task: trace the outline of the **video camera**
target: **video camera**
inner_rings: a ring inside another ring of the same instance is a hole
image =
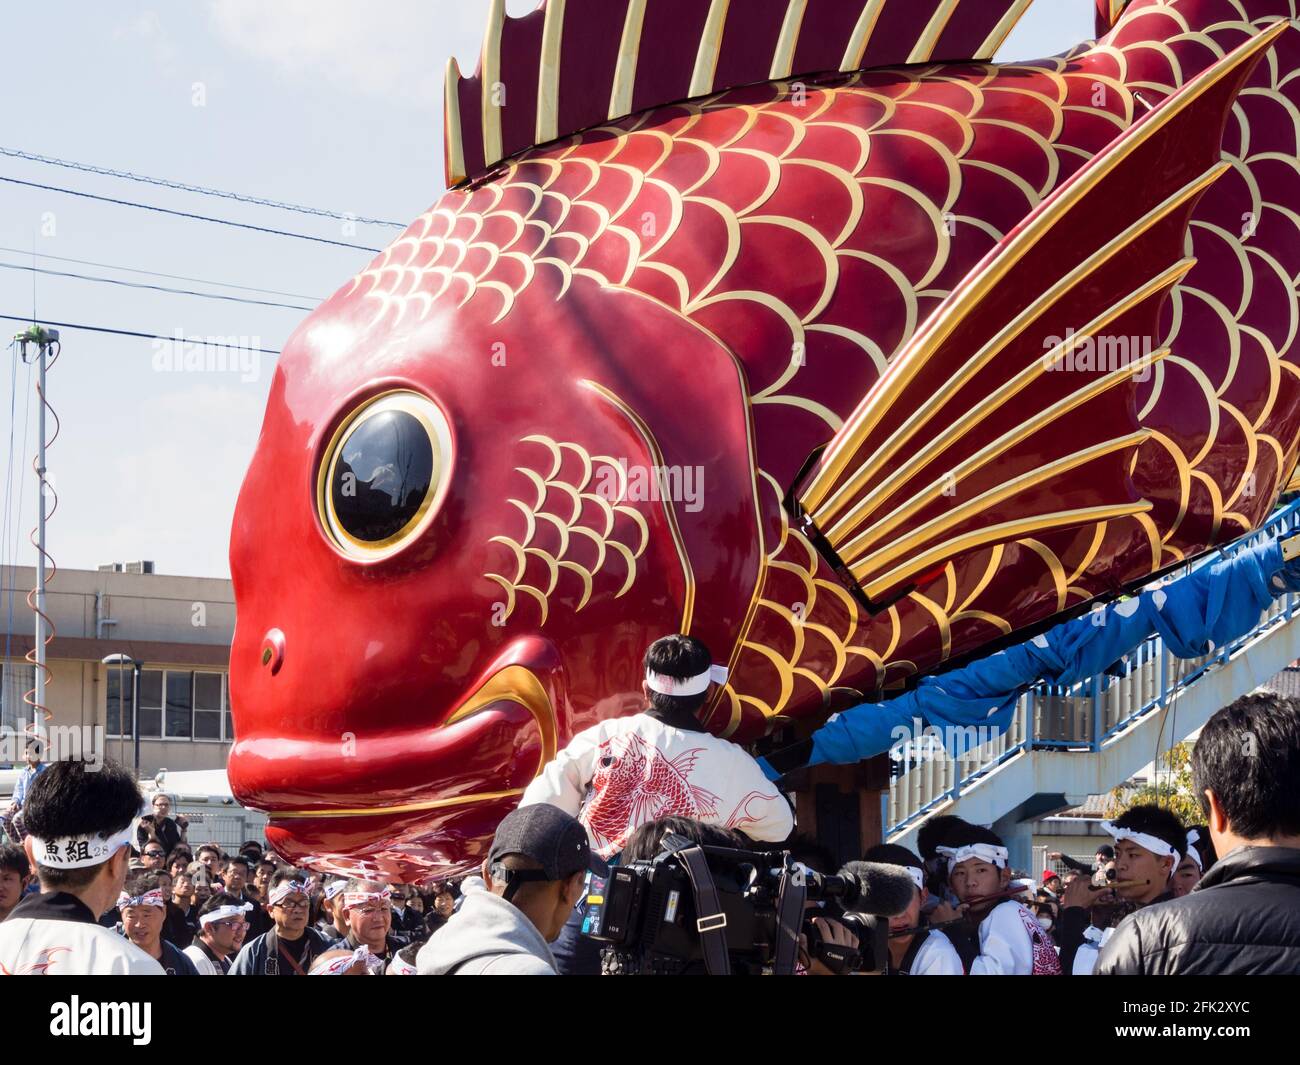
[[[808,952],[836,972],[879,972],[887,961],[888,917],[903,912],[912,899],[914,884],[905,870],[894,866],[861,862],[850,863],[836,876],[821,875],[792,860],[788,851],[753,851],[698,844],[680,835],[667,834],[654,858],[611,868],[608,878],[592,878],[583,933],[602,944],[602,971],[608,975],[674,975],[703,971],[711,974],[786,975],[794,972],[801,932],[807,935]],[[857,950],[823,941],[809,917],[833,916],[857,935]],[[806,911],[809,901],[826,903],[829,911]]]

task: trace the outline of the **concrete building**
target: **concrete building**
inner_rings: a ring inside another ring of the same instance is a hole
[[[46,651],[51,675],[45,694],[50,726],[101,726],[106,755],[130,766],[134,760],[132,722],[138,712],[141,777],[152,777],[157,771],[224,770],[233,733],[230,720],[227,673],[236,615],[230,580],[159,575],[147,564],[127,564],[135,573],[106,567],[97,571],[60,569],[47,587],[47,610],[57,632]],[[22,695],[34,686],[34,668],[23,659],[34,643],[34,617],[25,600],[36,579],[32,567],[5,567],[0,570],[0,616],[2,675],[0,686],[0,730],[19,728],[31,722],[32,713]],[[141,663],[138,711],[133,704],[132,668],[103,665],[102,658],[122,652]]]

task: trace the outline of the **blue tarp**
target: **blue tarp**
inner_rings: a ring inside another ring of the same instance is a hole
[[[1019,696],[1038,683],[1070,685],[1107,671],[1153,634],[1161,636],[1170,652],[1180,658],[1201,657],[1250,632],[1259,622],[1261,613],[1276,596],[1300,590],[1300,559],[1284,564],[1279,539],[1274,539],[1222,560],[1205,563],[1184,576],[1147,589],[1135,597],[1094,609],[1091,613],[1062,624],[1028,641],[942,675],[923,677],[913,690],[888,701],[864,703],[834,716],[812,736],[812,753],[806,764],[850,764],[881,754],[899,742],[899,735],[917,739],[917,723],[957,735],[972,725],[1003,732],[1009,727]],[[772,780],[782,775],[761,758],[759,762]]]

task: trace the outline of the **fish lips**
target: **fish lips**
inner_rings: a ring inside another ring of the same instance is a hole
[[[285,847],[284,854],[316,857],[348,854],[347,867],[366,869],[365,863],[381,856],[410,865],[466,865],[543,767],[556,753],[560,732],[557,708],[564,705],[558,656],[548,642],[532,637],[515,642],[483,673],[469,695],[440,724],[368,734],[342,733],[328,739],[256,735],[239,738],[232,751],[228,772],[233,791],[243,804],[270,813],[269,835]]]
[[[545,762],[548,744],[542,728],[528,707],[508,698],[497,698],[456,721],[436,728],[335,742],[253,738],[237,741],[228,769],[232,788],[242,803],[269,813],[268,838],[284,856],[316,857],[337,854],[365,861],[400,862],[404,866],[462,864],[473,859],[473,842],[491,834],[500,818],[517,804],[520,795]]]

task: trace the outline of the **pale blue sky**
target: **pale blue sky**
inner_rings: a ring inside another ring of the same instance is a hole
[[[488,0],[208,0],[183,4],[44,0],[39,4],[6,4],[0,14],[0,38],[10,43],[10,63],[0,91],[0,146],[60,158],[403,223],[422,211],[441,194],[441,73],[449,52],[473,69]],[[238,487],[256,441],[273,364],[268,356],[251,382],[234,372],[159,373],[151,341],[66,330],[62,357],[49,376],[49,393],[63,425],[48,461],[61,504],[49,527],[49,546],[58,564],[82,569],[113,560],[152,558],[161,572],[226,577],[229,524]],[[370,259],[369,253],[252,233],[0,183],[0,249],[0,262],[30,265],[33,242],[40,253],[324,297]],[[41,275],[34,293],[38,318],[153,332],[258,337],[261,347],[278,349],[304,314],[300,311],[248,306]],[[0,175],[382,247],[397,231],[363,226],[346,238],[334,222],[0,157]],[[1004,48],[1002,59],[1027,59],[1061,52],[1092,35],[1092,0],[1039,0]],[[34,447],[35,417],[26,368],[19,365],[8,530],[0,561],[33,562],[25,537],[36,510],[31,469],[17,491],[21,458]],[[32,274],[0,268],[0,314],[29,315],[33,304]],[[9,446],[12,355],[0,367],[0,432]],[[111,271],[44,260],[43,268],[97,274]],[[185,283],[115,273],[123,279],[183,287]],[[531,10],[535,0],[509,0],[512,15]],[[0,321],[6,337],[22,325]],[[242,294],[306,305],[303,300]]]

